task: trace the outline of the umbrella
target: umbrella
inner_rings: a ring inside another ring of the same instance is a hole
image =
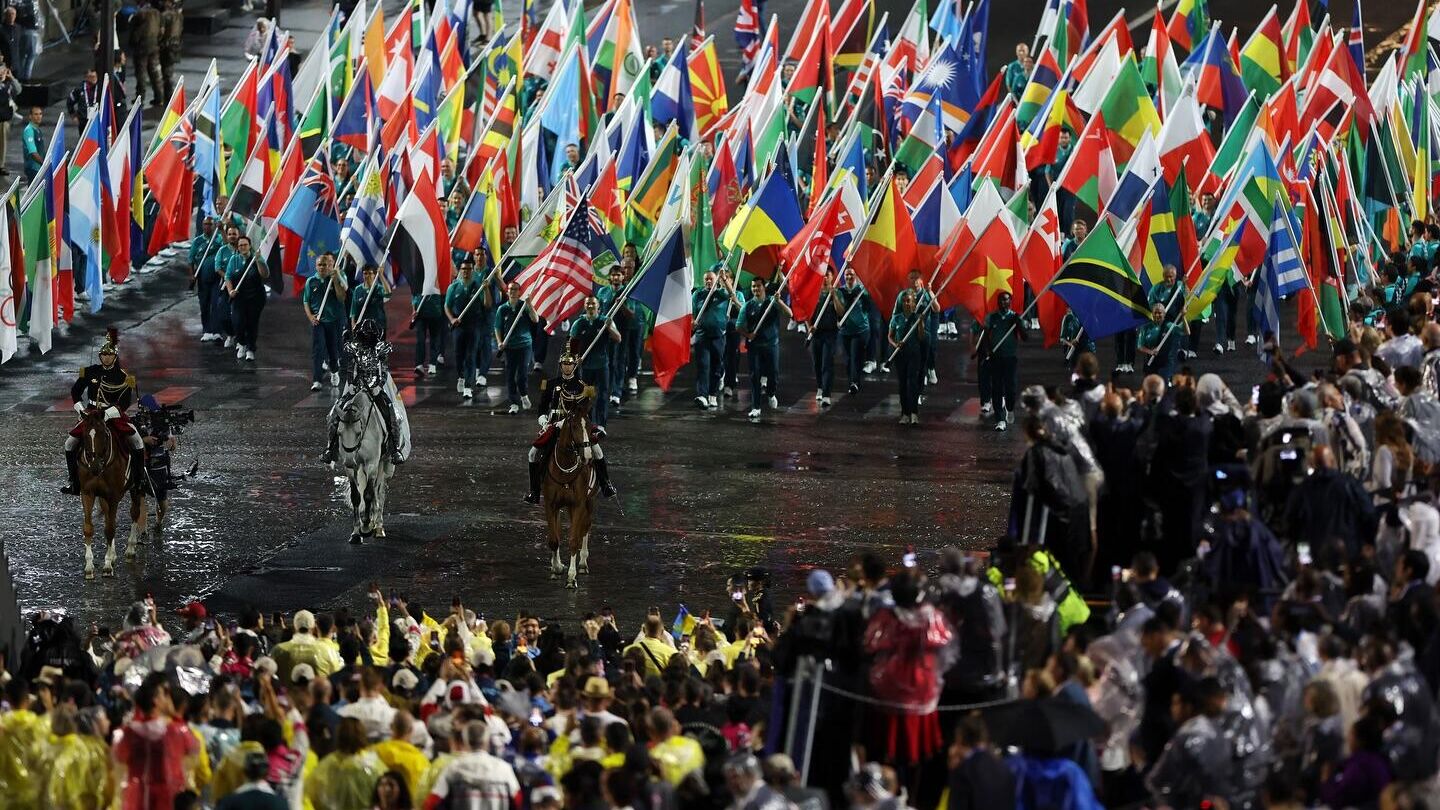
[[[1054,753],[1074,743],[1099,736],[1106,731],[1106,723],[1090,707],[1067,700],[1052,697],[1038,700],[1024,700],[999,706],[986,712],[985,717],[993,741],[996,745],[1018,747],[1028,752]]]

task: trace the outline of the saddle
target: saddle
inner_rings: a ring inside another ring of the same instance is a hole
[[[128,438],[135,430],[123,414],[119,418],[107,420],[106,424],[122,458],[128,458],[132,451]],[[81,419],[67,434],[76,438],[83,438],[87,425],[85,421]]]

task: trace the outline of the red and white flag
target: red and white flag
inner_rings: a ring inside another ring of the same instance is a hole
[[[547,330],[552,332],[560,322],[578,313],[583,306],[585,298],[592,294],[594,286],[590,242],[603,226],[585,198],[581,194],[572,174],[566,177],[565,199],[568,219],[563,230],[516,279],[521,286],[523,294],[539,315],[547,320]]]

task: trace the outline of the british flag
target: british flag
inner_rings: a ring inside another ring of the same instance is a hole
[[[517,278],[525,297],[547,322],[547,330],[553,332],[558,324],[579,312],[585,300],[593,291],[592,255],[590,244],[603,228],[603,222],[582,194],[572,176],[568,175],[563,200],[568,218],[562,231]]]
[[[760,15],[756,0],[741,0],[734,27],[734,37],[742,56],[741,76],[749,72],[760,49],[761,37]]]

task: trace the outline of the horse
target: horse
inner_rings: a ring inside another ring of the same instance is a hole
[[[588,573],[588,546],[596,503],[596,483],[591,462],[590,441],[586,416],[590,411],[593,395],[587,395],[571,405],[556,426],[556,437],[546,468],[546,474],[542,486],[542,496],[548,525],[548,546],[552,552],[551,578],[557,578],[567,570],[560,557],[561,511],[568,510],[570,520],[567,588],[577,588],[577,561],[579,573]]]
[[[118,506],[127,489],[131,489],[131,529],[125,551],[125,560],[135,560],[140,536],[140,521],[145,512],[143,490],[130,487],[128,459],[106,422],[102,408],[89,408],[82,415],[83,428],[78,463],[78,477],[84,513],[83,531],[85,550],[85,579],[91,580],[95,578],[92,544],[95,530],[93,516],[95,501],[102,501],[104,510],[104,526],[107,548],[101,576],[113,578],[116,555],[115,538]]]
[[[351,544],[359,544],[369,537],[385,538],[383,519],[388,480],[394,474],[394,465],[384,450],[388,434],[385,420],[378,412],[379,406],[372,394],[362,386],[356,386],[340,400],[338,413],[339,464],[345,471],[349,484],[349,499],[352,510]]]

